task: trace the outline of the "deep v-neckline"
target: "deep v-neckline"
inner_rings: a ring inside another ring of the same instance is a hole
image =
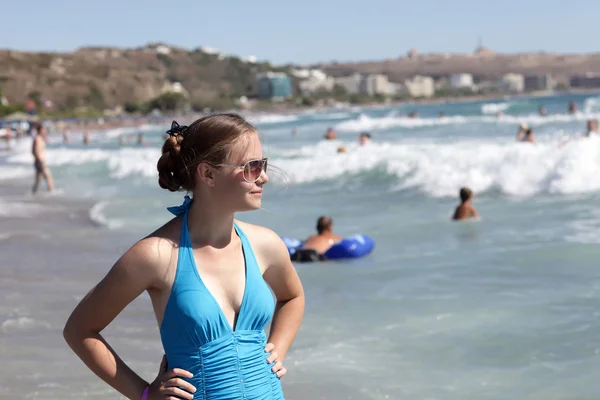
[[[190,252],[192,266],[200,284],[207,293],[213,304],[217,308],[219,316],[228,328],[231,333],[233,334],[237,332],[240,320],[243,312],[248,290],[248,267],[246,251],[244,244],[244,241],[235,222],[234,223],[234,229],[237,235],[240,240],[244,262],[244,271],[245,275],[244,280],[244,288],[242,300],[240,306],[239,312],[234,316],[233,325],[229,323],[228,319],[226,317],[222,308],[212,293],[208,288],[202,279],[201,275],[196,262],[187,221],[188,214],[187,211],[184,215],[185,231],[187,244],[189,248]]]

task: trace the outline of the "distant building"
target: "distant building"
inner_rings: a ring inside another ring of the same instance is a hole
[[[410,80],[406,80],[405,83],[406,88],[411,97],[432,97],[435,92],[434,79],[428,76],[421,76],[417,75]]]
[[[326,73],[319,69],[314,69],[308,70],[296,70],[292,71],[292,75],[296,76],[298,78],[303,78],[303,80],[299,82],[299,87],[303,94],[307,94],[312,93],[318,91],[326,91],[328,92],[332,90],[334,85],[334,79],[326,74]]]
[[[340,86],[344,87],[349,94],[356,94],[360,92],[360,88],[361,84],[363,78],[361,74],[357,73],[353,73],[355,74],[349,76],[336,78],[334,80],[334,84],[340,85]]]
[[[570,86],[573,88],[600,88],[600,74],[596,74],[588,73],[589,74],[575,76],[571,76],[569,79]]]
[[[470,88],[472,88],[474,84],[473,81],[473,76],[470,74],[466,73],[463,73],[459,74],[455,74],[450,76],[450,86],[455,89]]]
[[[159,45],[155,47],[156,54],[157,53],[165,55],[169,55],[171,53],[171,49],[167,46],[163,45]]]
[[[389,83],[387,75],[377,74],[371,74],[364,77],[361,81],[359,88],[359,92],[371,96],[378,94],[388,94],[388,87]]]
[[[257,63],[257,57],[252,55],[244,57],[242,57],[240,58],[242,62],[246,63],[250,63],[253,64]]]
[[[187,90],[182,86],[180,82],[175,82],[171,83],[169,82],[165,82],[162,87],[161,90],[161,94],[168,93],[179,93],[186,97],[189,97],[189,94]]]
[[[387,75],[379,74],[374,74],[362,75],[358,73],[354,73],[353,75],[337,78],[334,79],[334,83],[344,87],[349,94],[363,94],[371,96],[378,94],[386,95],[390,92],[388,79]]]
[[[524,88],[524,79],[523,75],[519,74],[510,73],[505,75],[504,75],[501,81],[501,87],[505,90],[512,92],[516,92],[518,93],[523,92]]]
[[[494,55],[494,52],[484,46],[481,37],[478,40],[478,44],[474,52],[475,57],[476,56],[490,56]]]
[[[548,73],[544,75],[528,75],[524,77],[524,91],[540,91],[551,90],[554,86],[554,82],[552,78]]]
[[[410,59],[414,59],[418,58],[419,54],[418,49],[414,48],[411,48],[407,53],[407,57]]]
[[[293,95],[292,81],[288,75],[284,73],[267,72],[262,74],[257,75],[256,79],[257,83],[257,92],[259,99],[270,99],[279,100],[288,98]]]
[[[386,95],[393,97],[402,97],[408,94],[406,86],[401,83],[397,83],[389,82],[387,86],[387,90]]]

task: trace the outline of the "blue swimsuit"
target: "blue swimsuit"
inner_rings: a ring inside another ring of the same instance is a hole
[[[284,400],[280,381],[265,359],[270,355],[264,352],[266,342],[265,327],[272,317],[274,310],[274,300],[270,290],[264,280],[249,241],[240,228],[234,223],[235,231],[241,240],[246,270],[246,282],[242,303],[234,330],[229,324],[220,306],[204,284],[195,263],[187,221],[191,200],[188,196],[182,206],[168,208],[175,215],[183,214],[177,269],[172,290],[165,311],[160,333],[169,368],[182,368],[195,375],[188,381],[197,388],[193,399],[224,400],[236,399],[245,400]]]

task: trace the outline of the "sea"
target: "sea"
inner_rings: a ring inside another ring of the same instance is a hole
[[[261,210],[238,214],[238,219],[268,227],[280,235],[302,239],[314,232],[318,216],[332,216],[336,233],[347,236],[359,233],[371,236],[376,244],[374,251],[363,258],[331,262],[295,264],[306,294],[306,310],[302,326],[285,362],[289,373],[281,380],[288,399],[551,400],[597,400],[600,396],[600,230],[600,137],[584,138],[587,119],[600,118],[600,94],[576,94],[546,97],[509,97],[493,101],[388,105],[373,107],[346,106],[284,114],[264,113],[245,114],[260,130],[270,167]],[[91,144],[83,146],[81,132],[73,132],[67,146],[58,135],[50,139],[46,156],[58,189],[54,194],[29,195],[33,174],[29,137],[0,154],[0,398],[37,399],[119,399],[119,395],[91,373],[65,344],[61,331],[71,310],[129,246],[171,218],[165,207],[181,204],[184,193],[171,193],[158,187],[156,168],[166,124],[91,132]],[[102,334],[131,367],[148,381],[155,378],[163,352],[148,296],[143,294],[124,310]],[[450,221],[462,186],[471,187],[480,219],[454,223]],[[521,122],[533,129],[537,143],[517,143],[515,137]],[[370,132],[373,142],[361,147],[357,139],[360,132]],[[337,140],[324,141],[323,134],[331,126],[337,133]],[[136,145],[137,133],[143,132],[147,146]],[[570,100],[579,106],[575,114],[566,112]],[[543,104],[549,115],[540,117],[537,110]]]

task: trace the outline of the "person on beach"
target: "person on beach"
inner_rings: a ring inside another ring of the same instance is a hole
[[[342,237],[333,233],[333,221],[331,217],[326,216],[322,216],[318,218],[316,226],[317,234],[309,236],[303,245],[302,249],[310,249],[314,250],[319,254],[323,254],[334,244],[342,239]]]
[[[31,193],[36,194],[42,177],[46,182],[48,191],[53,191],[54,187],[53,179],[51,173],[46,164],[46,151],[47,131],[46,127],[39,123],[36,128],[36,135],[34,138],[32,146],[32,154],[34,158],[34,165],[35,173],[34,182]]]
[[[478,213],[472,205],[472,200],[474,196],[472,190],[468,188],[464,187],[459,190],[459,195],[461,202],[456,208],[452,218],[454,220],[462,220],[479,217]]]
[[[126,251],[99,284],[88,293],[71,314],[64,328],[64,337],[71,348],[92,371],[128,399],[270,399],[284,399],[280,379],[286,372],[283,362],[299,329],[304,311],[304,292],[284,242],[270,229],[235,220],[235,213],[260,209],[264,185],[269,181],[258,130],[237,114],[215,114],[198,119],[188,127],[173,122],[157,165],[159,186],[172,192],[184,190],[192,194],[180,205],[168,209],[175,217]],[[147,382],[130,369],[101,335],[102,330],[131,302],[145,291],[149,292],[165,353],[155,381]],[[272,320],[268,338],[263,329]]]

